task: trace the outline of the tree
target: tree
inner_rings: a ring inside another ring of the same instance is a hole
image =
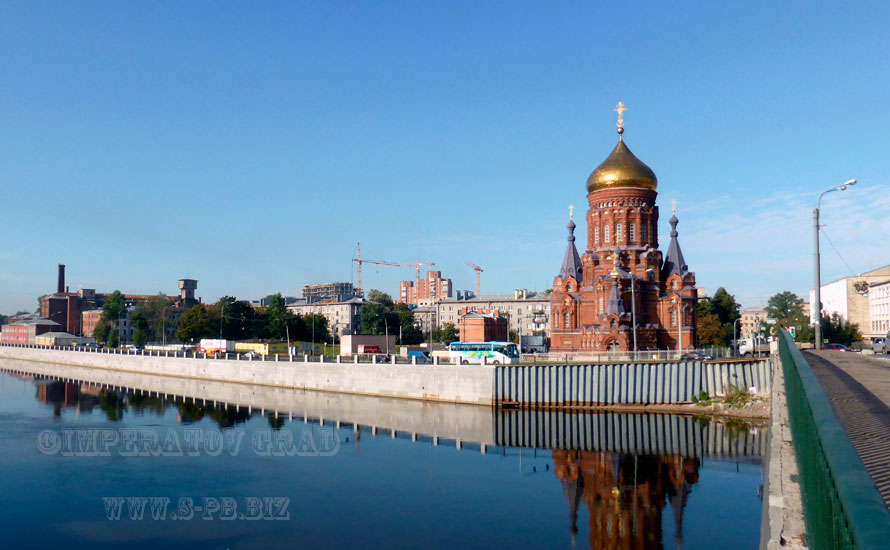
[[[177,337],[183,341],[194,341],[213,336],[215,328],[218,328],[218,323],[212,323],[213,319],[209,313],[208,309],[204,304],[200,303],[190,309],[190,310],[180,317],[177,328]]]
[[[97,324],[94,330],[93,336],[97,342],[102,343],[106,343],[110,329],[109,324],[103,320],[100,320]]]
[[[320,342],[325,341],[330,341],[331,337],[328,325],[327,318],[322,315],[311,313],[302,316],[302,326],[300,340]]]
[[[131,324],[134,328],[133,341],[133,345],[141,347],[150,340],[150,333],[148,320],[147,320],[144,308],[137,308],[130,317]]]
[[[789,291],[783,291],[770,297],[765,309],[768,316],[777,319],[777,326],[787,327],[791,321],[802,315],[803,311],[802,305],[803,301],[799,296]]]
[[[394,310],[398,320],[398,324],[400,331],[399,345],[413,345],[418,344],[424,341],[424,335],[420,328],[416,326],[414,312],[406,303],[395,304]]]
[[[704,347],[724,347],[726,344],[726,339],[727,335],[716,314],[712,313],[698,316],[697,328],[697,332],[700,345]]]
[[[399,317],[395,311],[395,307],[391,297],[387,294],[373,288],[368,295],[368,303],[363,304],[360,319],[361,334],[393,334],[398,335]]]
[[[453,323],[446,323],[442,325],[439,336],[439,342],[447,344],[453,342],[458,341],[459,339],[458,331],[456,327]]]
[[[831,343],[840,343],[848,346],[857,341],[861,341],[863,338],[856,323],[851,323],[842,317],[837,313],[833,313],[829,316],[823,316],[822,321],[822,330],[823,338],[828,340]]]
[[[113,322],[117,322],[126,310],[126,305],[125,300],[122,294],[119,290],[115,290],[105,301],[103,307],[103,317],[106,321]]]
[[[729,345],[734,336],[733,334],[735,321],[740,318],[740,306],[736,301],[733,295],[729,294],[723,287],[719,287],[712,297],[707,300],[699,301],[696,305],[696,313],[698,329],[698,336],[700,345],[711,345],[717,347],[724,347]],[[704,327],[704,336],[701,332]]]

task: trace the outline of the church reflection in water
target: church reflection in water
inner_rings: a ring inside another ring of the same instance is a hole
[[[698,483],[699,459],[674,456],[640,455],[620,453],[554,449],[552,452],[556,477],[562,485],[568,507],[570,527],[573,543],[579,530],[577,525],[579,508],[583,502],[589,513],[589,544],[592,549],[648,549],[663,548],[662,522],[664,509],[669,506],[675,523],[675,539],[677,548],[682,548],[682,535],[683,513],[693,485]]]

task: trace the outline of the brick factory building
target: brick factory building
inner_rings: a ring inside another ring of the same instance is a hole
[[[607,158],[592,172],[587,181],[587,248],[580,257],[575,246],[574,223],[570,212],[568,244],[561,268],[553,283],[551,331],[551,352],[624,352],[637,350],[674,349],[690,350],[696,343],[696,302],[695,277],[686,264],[678,242],[676,213],[670,219],[671,230],[667,255],[662,259],[658,238],[657,180],[653,171],[632,153],[623,140],[623,105],[619,104],[619,142]]]

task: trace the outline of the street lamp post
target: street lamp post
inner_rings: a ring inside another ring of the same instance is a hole
[[[736,328],[736,324],[741,320],[741,316],[733,322],[733,342],[734,350],[737,351],[738,349],[738,339],[739,341],[741,335],[740,334],[737,336]]]
[[[814,346],[816,350],[822,349],[821,302],[821,289],[819,227],[819,221],[821,202],[823,196],[828,193],[835,191],[845,191],[848,187],[857,184],[857,179],[852,179],[839,186],[834,187],[821,193],[817,202],[817,208],[813,211],[814,229],[814,289],[815,323],[814,327],[815,339]]]
[[[636,276],[631,272],[631,283],[632,305],[633,338],[633,357],[635,361],[638,356],[637,331],[636,309],[635,290],[636,282],[635,284]],[[647,268],[645,272],[646,274],[654,272],[652,268]]]

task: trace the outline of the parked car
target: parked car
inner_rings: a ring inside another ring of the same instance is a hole
[[[832,343],[823,345],[823,350],[843,351],[848,352],[853,352],[852,349],[842,344]]]
[[[683,354],[680,358],[681,361],[707,361],[716,359],[712,355],[697,351],[687,353]]]

